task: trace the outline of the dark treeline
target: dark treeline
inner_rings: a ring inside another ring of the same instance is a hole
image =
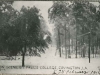
[[[55,35],[53,35],[57,38],[55,38],[57,43],[57,49],[59,50],[60,56],[60,57],[63,56],[63,52],[65,56],[65,58],[71,58],[71,54],[75,54],[75,56],[73,57],[77,58],[78,56],[78,55],[83,58],[87,57],[89,58],[89,62],[90,62],[90,58],[92,54],[94,59],[94,57],[98,56],[96,55],[100,55],[100,6],[96,7],[93,3],[86,1],[70,1],[72,2],[64,1],[54,1],[52,6],[49,10],[48,13],[49,11],[49,19],[51,24],[52,22],[55,26]]]
[[[37,56],[41,56],[40,53],[42,52],[44,53],[46,48],[48,48],[48,44],[52,43],[51,42],[50,33],[46,28],[47,27],[44,19],[40,13],[39,14],[40,10],[39,8],[38,10],[38,8],[34,6],[32,7],[28,7],[22,6],[21,10],[19,11],[18,11],[12,7],[13,1],[0,1],[0,55],[5,55],[11,57],[11,56],[15,56],[15,59],[18,54],[21,55],[22,55],[22,64],[23,68],[25,66],[24,62],[25,58],[25,56],[28,52],[28,55],[32,56],[33,55]],[[44,40],[44,36],[47,35],[47,36]]]

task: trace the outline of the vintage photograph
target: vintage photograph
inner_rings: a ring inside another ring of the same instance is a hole
[[[0,74],[43,74],[60,75],[58,74],[64,75],[62,74],[69,75],[100,75],[100,2],[94,1],[83,1],[79,0],[59,1],[2,1],[4,0],[0,1]]]

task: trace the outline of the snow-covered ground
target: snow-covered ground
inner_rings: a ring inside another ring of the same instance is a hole
[[[0,73],[11,73],[24,74],[28,73],[26,74],[53,74],[55,70],[55,73],[64,74],[85,74],[83,73],[87,74],[88,75],[88,74],[93,75],[100,75],[99,72],[100,74],[100,57],[96,58],[91,58],[91,63],[88,62],[88,58],[72,58],[66,59],[62,57],[61,59],[57,54],[55,57],[55,51],[56,51],[55,47],[51,47],[47,50],[46,50],[45,54],[41,54],[41,57],[34,57],[26,56],[25,59],[25,65],[26,65],[23,69],[21,66],[22,62],[21,60],[23,59],[16,60],[0,60],[0,68]],[[17,58],[21,57],[19,58],[23,58],[20,56],[18,57]],[[0,59],[3,57],[1,56],[0,56]],[[82,72],[80,73],[75,73],[77,72]],[[86,72],[87,72],[89,73],[84,73]]]

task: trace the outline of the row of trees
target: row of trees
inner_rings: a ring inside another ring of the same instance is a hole
[[[29,54],[36,55],[41,55],[38,53],[43,52],[45,52],[45,49],[48,48],[48,44],[51,43],[51,40],[49,31],[46,30],[47,27],[45,21],[42,16],[41,16],[39,12],[41,10],[35,7],[36,6],[31,7],[27,7],[23,6],[20,11],[15,10],[12,6],[13,2],[14,1],[9,2],[11,1],[6,2],[8,1],[0,1],[0,53],[8,56],[16,56],[20,53],[22,56],[22,64],[23,68],[25,66],[24,62],[26,53],[29,52]],[[46,36],[46,38],[43,37]]]
[[[93,4],[87,1],[70,1],[72,2],[66,1],[54,1],[52,6],[49,10],[48,12],[49,14],[50,23],[54,23],[55,27],[55,33],[54,37],[55,36],[57,41],[55,42],[59,42],[57,44],[58,51],[59,49],[60,56],[61,58],[61,50],[62,46],[65,47],[65,57],[66,59],[68,55],[68,58],[71,58],[71,47],[75,52],[76,57],[75,55],[76,59],[77,58],[77,54],[80,53],[81,55],[81,57],[85,57],[85,56],[87,52],[89,59],[89,63],[90,61],[90,54],[93,53],[93,57],[95,52],[95,57],[97,53],[100,52],[99,50],[100,46],[100,38],[99,34],[100,36],[99,30],[100,32],[100,19],[99,21],[100,14],[100,10],[99,6],[97,7]],[[87,48],[89,49],[86,49]]]

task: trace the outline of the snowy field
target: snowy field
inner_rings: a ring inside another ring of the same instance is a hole
[[[87,75],[85,74],[90,75],[88,74],[93,75],[100,75],[99,72],[100,74],[100,60],[99,56],[98,58],[91,58],[91,63],[89,63],[89,59],[87,58],[68,58],[70,59],[60,58],[57,54],[55,57],[55,50],[57,50],[53,47],[48,50],[46,50],[46,53],[41,55],[41,57],[35,57],[25,56],[25,67],[23,68],[21,67],[22,63],[21,58],[23,57],[19,56],[19,57],[17,56],[17,60],[2,60],[2,58],[6,58],[4,56],[0,56],[0,73],[11,73],[16,74],[14,73],[21,74],[27,74],[25,73],[30,74],[53,74],[55,70],[55,73],[64,74],[80,74],[84,75],[83,74]],[[84,72],[85,73],[76,73],[77,72],[82,72],[83,70]],[[18,58],[19,58],[21,59],[18,60]],[[85,71],[86,72],[87,72],[86,74]]]

